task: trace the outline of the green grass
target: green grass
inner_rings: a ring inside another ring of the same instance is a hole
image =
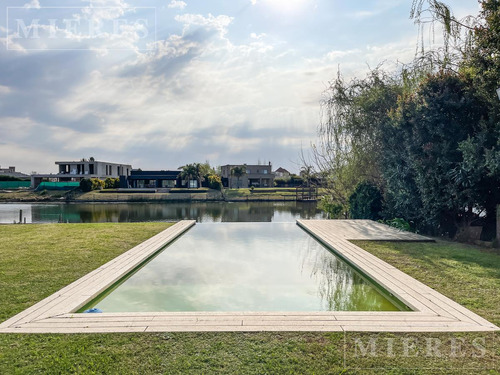
[[[43,192],[37,192],[30,190],[5,190],[0,192],[0,201],[5,202],[20,202],[25,201],[27,202],[42,201],[63,200],[65,195],[65,191],[51,191],[47,190]]]
[[[443,294],[455,301],[465,306],[500,327],[500,254],[490,249],[486,250],[470,245],[441,241],[437,243],[394,243],[359,241],[352,241],[359,246]]]
[[[149,334],[76,334],[72,335],[40,334],[0,334],[0,374],[64,374],[68,373],[89,374],[233,374],[367,374],[499,374],[500,334],[375,334],[305,333],[153,333]],[[143,223],[139,224],[80,224],[0,226],[0,320],[4,320],[38,301],[166,227],[167,223]],[[499,325],[500,255],[481,251],[475,247],[441,242],[434,244],[362,242],[363,247],[493,322]],[[378,343],[376,355],[357,355],[356,340],[366,344],[371,339]],[[443,343],[440,356],[427,356],[427,339],[439,340]],[[462,340],[459,356],[453,356],[449,349],[451,339]],[[389,340],[394,340],[394,355],[388,355],[383,344]],[[413,346],[409,356],[404,355],[403,344],[409,340]],[[484,344],[485,352],[481,354],[474,344],[474,340]]]

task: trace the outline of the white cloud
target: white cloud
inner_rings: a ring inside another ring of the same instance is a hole
[[[250,36],[252,39],[257,39],[257,40],[265,38],[267,35],[266,33],[262,33],[258,34],[254,33],[251,33]]]
[[[224,34],[227,32],[227,27],[233,22],[233,17],[225,15],[214,16],[209,13],[206,17],[202,15],[198,14],[187,14],[179,15],[175,16],[175,20],[179,22],[184,24],[184,32],[189,29],[190,26],[200,26],[208,28],[217,30]]]
[[[45,66],[45,70],[27,70],[26,83],[22,90],[8,77],[16,60],[4,62],[0,53],[0,63],[5,66],[0,94],[6,110],[25,99],[18,96],[28,86],[30,103],[38,104],[37,112],[30,111],[33,105],[19,104],[20,120],[9,114],[8,134],[0,134],[0,142],[23,145],[20,149],[27,152],[29,148],[48,150],[43,158],[52,171],[54,159],[81,157],[93,155],[100,158],[133,162],[135,167],[150,168],[175,168],[187,162],[202,161],[208,157],[212,163],[255,162],[259,157],[288,168],[287,161],[298,157],[301,145],[307,145],[315,137],[319,114],[319,100],[328,80],[334,78],[339,65],[344,75],[362,77],[368,65],[374,67],[383,60],[409,60],[413,57],[415,41],[413,37],[368,45],[348,43],[346,48],[334,38],[326,44],[319,44],[310,55],[300,49],[301,40],[285,42],[270,29],[261,28],[256,22],[251,28],[239,29],[240,40],[227,33],[240,26],[229,15],[197,14],[179,14],[173,18],[170,11],[168,33],[155,43],[152,51],[145,52],[134,48],[137,44],[137,29],[125,26],[122,39],[111,36],[101,43],[94,43],[93,48],[103,54],[81,53],[65,67],[56,63],[68,55],[41,54],[36,63]],[[131,52],[105,54],[107,46],[129,45]],[[89,10],[88,17],[111,19],[120,13],[94,13]],[[71,65],[81,63],[91,68],[80,71]],[[24,69],[36,67],[35,63],[25,62]],[[126,4],[121,0],[113,0],[112,4]],[[9,52],[2,57],[21,55]],[[15,81],[24,81],[19,72]],[[32,168],[42,170],[38,162]],[[50,85],[58,81],[57,90]],[[66,78],[59,80],[61,74]]]
[[[23,8],[31,8],[40,9],[41,7],[39,1],[40,0],[32,0],[31,2],[24,4]]]
[[[10,88],[6,86],[0,85],[0,95],[4,95],[10,93],[11,91],[11,89]]]
[[[174,0],[173,0],[168,4],[168,8],[180,9],[180,10],[184,9],[187,5],[184,1]]]

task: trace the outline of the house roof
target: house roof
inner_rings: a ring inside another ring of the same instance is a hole
[[[156,179],[171,180],[175,180],[179,177],[180,171],[146,171],[132,170],[129,179],[135,180],[146,179]]]
[[[281,167],[279,168],[274,172],[284,173],[288,173],[289,174],[291,173],[287,170]]]

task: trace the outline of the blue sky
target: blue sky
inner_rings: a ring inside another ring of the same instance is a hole
[[[418,29],[409,18],[411,0],[234,0],[230,1],[184,0],[3,0],[0,9],[0,71],[0,166],[13,165],[23,172],[55,172],[55,160],[76,160],[93,156],[99,160],[129,163],[141,169],[175,169],[187,163],[208,161],[213,165],[266,162],[297,172],[301,147],[307,150],[315,138],[319,119],[319,99],[328,82],[336,76],[338,68],[347,76],[363,76],[369,68],[384,62],[389,69],[397,61],[409,62],[414,55]],[[479,12],[476,0],[451,0],[447,2],[459,17]]]

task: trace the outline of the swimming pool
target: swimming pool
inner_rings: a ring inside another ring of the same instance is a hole
[[[363,275],[351,267],[294,223],[218,223],[214,224],[198,224],[157,254],[154,258],[139,266],[80,310],[96,308],[104,312],[150,312],[247,311],[309,311],[313,312],[332,311],[407,311],[406,306],[372,283]]]

